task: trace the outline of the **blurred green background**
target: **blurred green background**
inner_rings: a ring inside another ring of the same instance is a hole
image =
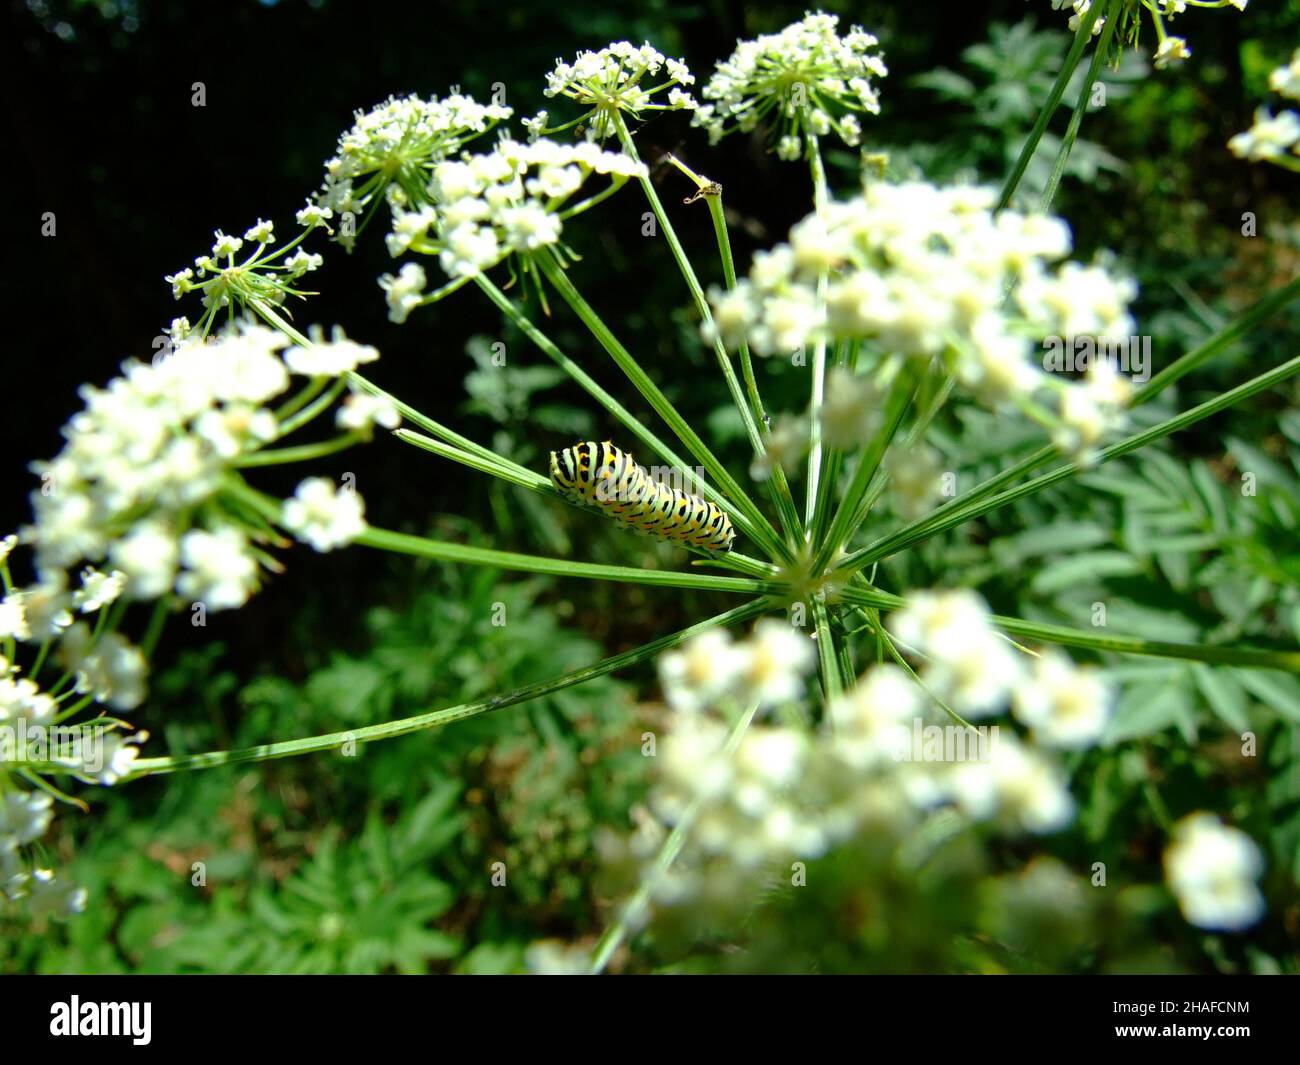
[[[13,2],[2,41],[9,202],[2,213],[6,336],[0,532],[26,520],[27,461],[55,453],[79,383],[106,381],[126,355],[144,356],[179,306],[162,279],[209,246],[214,228],[238,233],[262,216],[286,227],[353,113],[395,94],[490,93],[499,82],[519,117],[548,105],[540,89],[554,60],[625,37],[687,60],[701,81],[737,41],[802,17],[804,3],[418,4],[232,0],[223,4]],[[88,913],[67,925],[0,927],[0,971],[493,971],[518,969],[529,941],[598,934],[617,897],[597,872],[604,833],[625,834],[649,780],[639,735],[664,719],[647,670],[364,751],[356,761],[324,756],[147,782],[94,800],[90,816],[65,816],[54,849],[92,893]],[[776,929],[753,957],[774,968],[1267,971],[1294,967],[1300,917],[1294,883],[1300,836],[1300,687],[1289,678],[1231,679],[1210,694],[1193,668],[1176,664],[1133,674],[1116,746],[1073,768],[1086,785],[1078,830],[1053,844],[1061,862],[1014,874],[1025,853],[954,854],[935,882],[905,899],[868,898],[904,934],[865,936],[839,956],[794,950]],[[612,654],[719,609],[711,597],[507,577],[349,551],[322,558],[300,549],[249,607],[163,638],[152,700],[137,721],[153,733],[152,750],[180,753],[348,728],[508,689]],[[1265,471],[1275,499],[1298,493],[1289,461],[1300,439],[1293,384],[1170,442],[1159,456],[1041,496],[890,565],[888,587],[975,583],[1000,611],[1067,622],[1098,597],[1114,605],[1122,632],[1157,624],[1163,638],[1295,643],[1300,625],[1295,508],[1214,518],[1212,500],[1188,506],[1188,471],[1200,467],[1221,487],[1242,461]],[[1300,45],[1300,3],[1182,15],[1193,61],[1159,73],[1135,52],[1107,76],[1107,106],[1088,115],[1056,207],[1073,224],[1079,257],[1110,248],[1142,284],[1137,317],[1161,368],[1300,267],[1297,176],[1233,160],[1224,146],[1267,93],[1267,75]],[[893,174],[997,182],[1013,160],[1068,46],[1063,15],[1044,2],[963,3],[960,18],[884,2],[825,6],[879,35],[891,72],[865,142],[890,154]],[[394,327],[375,279],[392,265],[377,239],[348,256],[332,245],[298,322],[336,323],[384,352],[374,379],[428,414],[538,469],[548,448],[610,429],[600,412],[469,293]],[[514,548],[637,564],[651,550],[667,565],[675,555],[383,438],[320,469],[354,472],[373,523]],[[745,447],[664,247],[639,239],[641,201],[615,196],[576,236],[579,285],[733,466],[743,470]],[[1202,937],[1144,897],[1126,909],[1082,901],[1068,921],[1049,906],[1098,852],[1157,881],[1161,840],[1150,802],[1153,787],[1174,816],[1208,803],[1232,812],[1270,851],[1270,918],[1248,937]],[[650,121],[637,136],[648,161],[672,150],[725,186],[740,267],[808,210],[806,176],[742,137],[715,148],[677,114]],[[1164,400],[1182,408],[1293,355],[1300,312],[1276,317]],[[942,450],[970,482],[1029,432],[965,409],[943,427]],[[861,904],[867,857],[805,915],[814,941],[842,936],[830,915]],[[708,280],[716,280],[707,215],[678,207],[681,178],[659,171],[665,197]],[[1208,539],[1196,550],[1161,552],[1141,530],[1174,510]],[[547,329],[623,398],[630,399],[576,323],[561,314]],[[769,408],[796,410],[805,400],[801,375],[766,365]],[[1243,721],[1262,730],[1266,757],[1248,766],[1229,749]],[[838,188],[852,187],[855,153],[830,158]],[[487,344],[507,343],[508,370],[484,369]],[[299,467],[257,483],[287,493],[304,473]],[[1041,187],[1054,145],[1046,144],[1024,188]],[[512,870],[509,891],[490,886],[493,861]],[[1136,506],[1122,488],[1136,476],[1151,489]],[[1257,214],[1259,237],[1241,237],[1241,212]],[[39,237],[43,211],[56,212],[57,238]],[[506,603],[508,626],[491,625],[493,604]],[[189,103],[196,81],[206,85],[206,108]]]

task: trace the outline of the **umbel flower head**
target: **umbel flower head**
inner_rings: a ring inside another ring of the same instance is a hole
[[[66,445],[54,459],[32,465],[43,484],[32,496],[35,522],[23,530],[23,538],[33,546],[39,575],[51,598],[67,608],[66,570],[85,561],[95,564],[107,558],[124,577],[124,594],[131,599],[153,599],[172,591],[217,609],[242,605],[257,585],[260,566],[256,527],[247,527],[219,497],[225,476],[245,457],[278,437],[284,428],[267,405],[289,387],[292,372],[317,379],[338,375],[378,357],[375,351],[337,334],[331,341],[281,354],[286,341],[281,333],[251,325],[207,342],[191,336],[151,363],[128,361],[105,388],[83,387],[84,409],[65,426]],[[58,612],[52,603],[41,602],[39,615],[50,618]],[[30,638],[39,641],[51,633],[37,625]]]
[[[1126,0],[1119,10],[1115,47],[1117,51],[1127,44],[1137,45],[1141,37],[1144,13],[1149,17],[1157,38],[1153,64],[1158,70],[1181,63],[1191,57],[1192,52],[1185,38],[1169,34],[1166,25],[1190,6],[1201,8],[1215,8],[1232,7],[1242,12],[1246,9],[1249,0]],[[1053,10],[1069,9],[1071,13],[1068,24],[1071,31],[1077,31],[1096,3],[1104,0],[1052,0]],[[1092,27],[1093,36],[1101,34],[1109,16],[1095,17]]]
[[[340,136],[336,154],[326,161],[324,185],[318,198],[320,205],[337,215],[361,219],[388,197],[391,202],[420,202],[435,164],[463,150],[466,144],[511,116],[512,108],[496,103],[483,104],[454,90],[451,96],[426,100],[414,95],[392,98],[368,112],[356,111],[354,125]],[[350,247],[362,223],[341,229],[338,240]]]
[[[1266,161],[1300,172],[1300,113],[1287,109],[1274,116],[1265,105],[1257,110],[1252,128],[1231,138],[1228,146],[1235,156],[1255,162]],[[1300,49],[1297,49],[1288,64],[1273,70],[1269,80],[1270,88],[1281,96],[1300,101]]]
[[[692,110],[699,105],[685,87],[696,81],[683,61],[668,58],[647,43],[638,47],[627,41],[619,41],[597,51],[583,51],[570,63],[560,62],[547,77],[546,97],[569,97],[581,107],[583,114],[559,127],[547,128],[548,114],[544,111],[525,123],[532,138],[581,125],[588,139],[599,142],[615,134],[620,112],[639,119],[643,111]]]
[[[995,192],[977,187],[940,188],[920,181],[901,184],[870,183],[859,198],[825,205],[792,228],[789,242],[755,256],[748,278],[730,290],[713,289],[714,320],[705,339],[719,336],[731,347],[746,341],[758,355],[787,354],[821,341],[862,341],[884,355],[945,360],[972,395],[993,406],[1009,403],[1025,406],[1039,391],[1058,395],[1059,417],[1045,421],[1065,449],[1086,457],[1105,433],[1116,426],[1128,384],[1100,363],[1085,383],[1074,383],[1034,365],[1043,350],[1038,338],[1129,338],[1134,328],[1126,307],[1136,293],[1133,283],[1100,267],[1061,262],[1072,246],[1068,229],[1061,220],[1006,210],[994,214]],[[847,412],[836,411],[837,432],[846,433]],[[870,395],[863,402],[862,420],[872,417]],[[821,277],[826,277],[824,299],[818,292]]]
[[[749,132],[767,119],[773,127],[779,157],[790,160],[800,158],[806,150],[808,135],[819,137],[833,132],[848,145],[857,146],[862,132],[857,113],[879,114],[879,99],[872,79],[885,77],[888,69],[876,51],[877,39],[857,25],[841,37],[836,15],[814,13],[776,33],[739,43],[730,58],[720,63],[700,94],[706,102],[696,110],[694,122],[708,131],[712,143],[734,130]]]
[[[309,203],[297,213],[296,220],[303,230],[296,237],[276,247],[273,222],[261,220],[247,230],[242,238],[216,231],[211,253],[196,257],[193,269],[186,268],[165,277],[177,299],[191,292],[200,292],[205,311],[194,329],[201,335],[207,335],[220,311],[248,306],[276,307],[284,303],[288,296],[303,298],[312,294],[295,286],[299,279],[322,266],[322,255],[307,252],[299,246],[312,230],[328,226],[330,210]],[[247,245],[251,250],[240,259]]]
[[[454,281],[470,278],[516,254],[525,260],[533,253],[559,245],[563,221],[595,204],[608,190],[570,206],[570,201],[593,174],[608,177],[616,188],[629,178],[646,174],[644,165],[620,153],[605,151],[593,143],[561,144],[546,138],[529,144],[503,139],[493,151],[442,162],[434,169],[424,206],[409,210],[395,205],[387,247],[394,257],[408,251],[438,256],[441,267]],[[398,275],[381,277],[393,320],[402,322],[414,307],[437,298],[439,293],[424,296],[425,273],[420,266],[407,263]]]

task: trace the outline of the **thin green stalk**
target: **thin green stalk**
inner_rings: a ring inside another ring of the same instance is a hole
[[[1131,407],[1143,404],[1200,366],[1300,295],[1300,276],[1263,297],[1202,344],[1183,355],[1153,377],[1141,388],[1135,392],[1130,402]]]
[[[806,483],[805,524],[811,538],[812,530],[818,526],[817,511],[821,481],[824,474],[821,414],[824,403],[827,340],[823,333],[817,339],[814,346],[809,412],[809,448]],[[824,209],[829,198],[826,176],[817,138],[805,123],[807,152],[812,176],[814,208],[818,213]],[[816,300],[818,314],[824,313],[828,283],[828,272],[822,271],[817,279]]]
[[[918,381],[909,366],[903,366],[894,382],[887,403],[882,425],[869,445],[860,457],[851,482],[840,501],[823,542],[814,545],[815,552],[810,572],[815,575],[823,572],[836,553],[853,533],[851,522],[860,509],[860,503],[878,469],[911,404]]]
[[[302,426],[307,424],[328,408],[339,396],[346,386],[346,381],[341,377],[332,382],[327,390],[295,413],[289,414],[277,413],[276,417],[279,424],[279,433],[281,437],[287,436]]]
[[[965,523],[981,515],[1089,470],[1074,463],[1069,463],[1007,491],[977,499],[970,494],[943,506],[921,521],[915,522],[844,557],[834,568],[838,571],[853,570],[887,557],[943,531]],[[1300,371],[1299,356],[1209,401],[1101,450],[1096,466],[1137,450],[1156,440],[1186,428],[1274,385]],[[1004,482],[1013,471],[1009,469],[992,480]],[[1012,470],[1024,465],[1027,459]]]
[[[1106,7],[1105,24],[1093,54],[1084,84],[1081,89],[1039,205],[1040,212],[1045,213],[1049,210],[1063,176],[1071,152],[1081,126],[1083,115],[1090,99],[1091,88],[1097,81],[1118,21],[1117,0],[1110,0]],[[1102,6],[1099,0],[1092,6],[1100,10]]]
[[[782,586],[772,581],[689,572],[652,570],[581,562],[570,559],[555,559],[437,540],[375,528],[368,528],[354,540],[355,544],[392,552],[437,560],[564,577],[572,577],[708,591],[721,591],[742,594],[763,594],[778,593]]]
[[[683,812],[662,846],[650,871],[641,881],[633,895],[629,898],[620,912],[618,920],[606,930],[594,948],[589,971],[590,975],[599,975],[605,968],[612,956],[634,928],[639,926],[663,878],[680,853],[704,805],[704,795],[696,797]],[[722,754],[724,759],[732,758],[758,709],[756,704],[742,714],[733,727],[725,742]]]
[[[473,455],[437,440],[406,429],[397,429],[391,434],[406,443],[521,487],[560,498],[560,494],[549,479],[514,463],[505,464]]]
[[[1008,206],[1061,100],[1091,38],[1093,25],[1102,12],[1104,6],[1098,1],[1083,16],[1071,47],[1046,101],[1041,109],[1016,162],[1004,184],[997,205],[998,211]]]
[[[550,255],[540,254],[535,258],[543,274],[639,391],[713,479],[734,510],[744,517],[752,528],[750,535],[773,557],[792,558],[790,549],[779,537],[771,524],[698,435],[578,291],[560,265]]]
[[[336,749],[353,744],[387,739],[443,725],[531,700],[629,667],[650,659],[711,628],[739,624],[764,612],[768,607],[766,600],[759,599],[742,605],[669,635],[580,669],[488,698],[395,720],[339,732],[233,750],[208,752],[199,754],[140,759],[135,764],[129,780],[172,772],[262,761]]]
[[[641,177],[640,183],[705,326],[712,326],[712,313],[703,288],[649,177]],[[715,356],[756,457],[766,457],[766,445],[754,413],[747,404],[721,337],[714,340]],[[708,202],[726,275],[730,263],[729,289],[735,287],[735,274],[721,201],[721,187],[695,174],[670,155],[669,160],[694,181]],[[784,532],[792,543],[797,543],[800,528],[794,502],[783,472],[774,472],[769,484]],[[621,114],[615,114],[616,128],[625,153],[634,160],[640,161],[639,153]],[[748,372],[752,380],[752,366]]]
[[[852,684],[853,676],[843,677],[841,670],[841,656],[830,623],[829,615],[824,600],[814,597],[810,605],[816,630],[819,667],[825,700],[828,703],[842,695],[846,687]]]
[[[238,468],[259,467],[307,461],[339,452],[365,440],[365,435],[359,432],[350,432],[325,441],[276,449],[269,449],[253,452],[240,456],[233,461],[233,465]]]
[[[1136,637],[1098,632],[994,614],[990,620],[1005,633],[1046,643],[1094,650],[1252,668],[1275,669],[1300,673],[1300,652],[1247,647],[1155,641]],[[844,602],[886,610],[896,610],[906,605],[906,598],[877,591],[849,587],[842,592]]]
[[[476,280],[489,299],[544,353],[608,410],[656,455],[664,459],[676,469],[688,470],[690,465],[624,407],[571,359],[521,311],[519,307],[486,277],[479,275]],[[725,497],[711,485],[704,483],[698,486],[699,493],[729,512],[732,508]],[[743,515],[733,513],[732,517],[738,529],[760,544],[762,533]]]

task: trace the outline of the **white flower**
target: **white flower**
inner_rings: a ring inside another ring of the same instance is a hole
[[[155,599],[171,589],[179,558],[179,546],[173,532],[158,520],[146,520],[138,523],[124,536],[114,541],[110,547],[109,556],[113,562],[127,577],[126,593],[134,599]]]
[[[1199,927],[1212,930],[1239,931],[1256,923],[1264,913],[1265,902],[1255,883],[1263,871],[1263,860],[1257,845],[1243,832],[1223,824],[1214,815],[1202,812],[1190,815],[1175,826],[1174,839],[1164,854],[1166,879],[1188,921]]]
[[[1269,86],[1271,90],[1281,95],[1300,100],[1300,49],[1296,49],[1288,65],[1278,68],[1270,73]]]
[[[831,703],[828,708],[832,723],[835,749],[840,758],[855,769],[863,770],[900,757],[909,741],[910,722],[922,711],[922,693],[917,684],[899,667],[892,664],[882,664],[868,671],[853,688]]]
[[[700,94],[708,102],[696,110],[694,123],[706,129],[713,143],[733,130],[751,131],[763,119],[775,119],[778,153],[783,160],[800,158],[804,133],[823,135],[834,130],[847,145],[858,145],[862,128],[853,112],[879,113],[879,101],[872,79],[884,77],[888,70],[876,51],[877,39],[856,26],[842,36],[837,32],[838,16],[816,12],[774,34],[739,42],[731,57],[720,63]]]
[[[1114,695],[1112,686],[1098,670],[1077,666],[1060,650],[1047,650],[1036,660],[1030,672],[1017,683],[1013,698],[1013,711],[1018,719],[1033,729],[1035,739],[1048,746],[1069,749],[1081,749],[1095,744],[1103,734],[1113,709]]]
[[[53,818],[51,796],[43,792],[27,792],[14,789],[0,796],[0,838],[11,835],[20,844],[31,843],[44,835]]]
[[[1157,69],[1164,69],[1169,66],[1187,60],[1191,55],[1191,51],[1184,39],[1180,37],[1170,36],[1160,42],[1155,55],[1154,64]]]
[[[892,185],[875,180],[855,199],[827,204],[792,227],[788,243],[755,255],[749,274],[730,290],[712,289],[713,321],[702,326],[703,339],[735,347],[746,341],[758,355],[783,355],[821,343],[866,340],[889,352],[927,362],[939,356],[977,398],[996,408],[1049,389],[1049,376],[1033,363],[1034,339],[1049,336],[1129,337],[1135,329],[1127,308],[1137,292],[1133,282],[1102,267],[1054,262],[1070,250],[1069,232],[1061,221],[994,210],[997,196],[990,188],[941,188],[918,181]],[[1053,378],[1050,388],[1067,391],[1073,384]],[[883,364],[878,358],[870,370],[878,372]]]
[[[215,242],[212,249],[212,256],[217,259],[231,257],[242,248],[243,242],[240,238],[226,235],[219,230],[215,234]]]
[[[379,359],[379,352],[371,346],[359,344],[347,338],[339,328],[335,327],[330,342],[323,342],[319,334],[313,337],[314,343],[309,347],[293,347],[284,354],[284,362],[292,372],[306,376],[324,376],[337,377],[354,370],[359,366]]]
[[[257,223],[248,229],[244,235],[245,239],[260,244],[267,244],[272,242],[274,238],[274,228],[272,222],[259,219]]]
[[[408,263],[403,265],[397,276],[386,274],[380,277],[379,284],[385,291],[388,304],[390,320],[397,323],[405,322],[411,311],[421,304],[427,280],[423,267],[415,263]]]
[[[757,622],[750,638],[740,646],[741,658],[738,673],[741,701],[745,703],[755,702],[762,706],[772,706],[795,699],[804,691],[804,675],[815,665],[816,653],[811,641],[806,634],[788,623],[768,618]]]
[[[318,269],[323,263],[323,256],[313,253],[309,253],[302,249],[300,249],[284,260],[284,266],[292,275],[297,276]]]
[[[881,393],[875,382],[844,367],[833,367],[826,376],[824,401],[820,412],[823,444],[832,449],[851,450],[870,441],[878,423],[878,413],[882,403]]]
[[[679,650],[664,654],[659,660],[659,676],[669,705],[680,712],[692,712],[711,705],[728,692],[736,680],[744,659],[743,653],[732,641],[730,634],[720,629],[711,629],[692,638]]]
[[[617,180],[646,175],[645,166],[620,153],[603,151],[592,143],[564,144],[539,138],[530,144],[502,140],[492,152],[436,164],[429,189],[436,202],[435,245],[439,250],[441,268],[452,277],[473,276],[490,268],[510,253],[531,254],[559,242],[562,228],[560,213],[565,204],[594,173]],[[418,234],[398,233],[407,220],[396,213],[390,251],[416,239],[429,240],[422,228]],[[391,307],[395,299],[391,285],[387,285]],[[421,215],[420,226],[428,228],[428,221]]]
[[[327,225],[328,221],[333,215],[333,211],[329,208],[316,205],[309,203],[297,212],[295,217],[298,224],[306,228],[314,228]]]
[[[66,631],[58,647],[57,655],[66,668],[76,672],[76,689],[79,693],[92,695],[96,701],[120,710],[134,709],[144,701],[149,666],[142,652],[118,632],[104,632],[95,637],[85,622],[77,622]]]
[[[1285,111],[1274,117],[1262,106],[1255,114],[1254,123],[1249,131],[1237,134],[1229,142],[1229,147],[1235,156],[1253,161],[1275,160],[1285,157],[1288,151],[1300,144],[1300,115],[1292,111]]]
[[[978,821],[997,817],[1009,828],[1038,834],[1056,831],[1069,823],[1074,813],[1073,801],[1058,770],[1039,753],[1026,747],[1012,736],[999,733],[995,742],[989,743],[989,760],[957,763],[949,771],[948,789],[959,809]]]
[[[82,587],[73,594],[73,605],[82,613],[92,613],[113,602],[122,594],[127,578],[125,573],[115,570],[106,574],[88,566],[82,573]]]
[[[590,140],[601,140],[617,132],[614,117],[620,111],[637,118],[643,110],[691,110],[699,105],[683,87],[695,81],[683,61],[668,59],[648,44],[639,47],[622,40],[599,50],[580,52],[572,63],[559,62],[547,78],[545,93],[548,97],[565,96],[577,102],[584,110],[583,120]],[[530,132],[543,132],[545,112],[541,112],[542,126],[528,127]],[[670,90],[664,103],[653,102],[666,89]],[[667,78],[663,80],[655,75],[665,66]]]
[[[763,455],[755,456],[750,469],[751,477],[760,481],[769,479],[778,465],[786,472],[792,472],[808,449],[810,442],[810,434],[807,420],[801,417],[782,414],[776,418],[769,433],[765,439],[765,450]]]
[[[98,751],[83,751],[84,764],[78,769],[78,774],[85,779],[107,786],[114,785],[131,773],[139,754],[139,745],[148,739],[148,732],[141,731],[133,735],[125,736],[117,732],[111,732],[102,736],[102,745]]]
[[[425,181],[432,165],[458,154],[466,144],[513,114],[511,108],[493,103],[482,105],[468,96],[454,92],[449,97],[425,100],[413,95],[402,98],[393,97],[367,112],[356,111],[354,125],[341,135],[335,156],[326,162],[324,184],[320,197],[326,219],[334,212],[359,214],[380,201],[399,185],[393,184],[396,178],[413,184]],[[351,236],[339,238],[350,245]]]
[[[363,392],[351,392],[340,406],[336,415],[336,423],[339,428],[355,432],[369,432],[375,424],[390,430],[397,428],[401,421],[400,413],[387,398]]]
[[[26,617],[21,593],[9,593],[0,602],[0,639],[16,639],[24,642],[30,639],[31,634]]]
[[[918,518],[931,511],[943,495],[943,466],[939,454],[927,445],[916,443],[909,447],[892,449],[886,456],[885,466],[889,473],[888,492],[894,511],[901,517],[908,520]]]
[[[237,527],[225,525],[213,532],[197,529],[186,532],[180,543],[180,554],[185,568],[176,581],[176,590],[182,595],[203,603],[209,608],[216,610],[242,606],[256,588],[258,567],[245,534]]]
[[[300,483],[293,498],[285,502],[283,510],[283,526],[321,553],[349,543],[365,530],[363,501],[358,493],[351,489],[338,490],[329,479],[317,477],[307,479]]]
[[[35,869],[27,885],[29,893],[28,910],[34,916],[70,916],[84,912],[89,897],[86,889],[57,876],[51,869]]]

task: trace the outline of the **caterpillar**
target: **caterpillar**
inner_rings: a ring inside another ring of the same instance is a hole
[[[550,478],[555,485],[571,502],[595,507],[622,524],[664,539],[711,551],[724,552],[731,550],[735,533],[730,517],[717,505],[658,481],[636,463],[632,456],[609,442],[583,441],[550,455]]]

